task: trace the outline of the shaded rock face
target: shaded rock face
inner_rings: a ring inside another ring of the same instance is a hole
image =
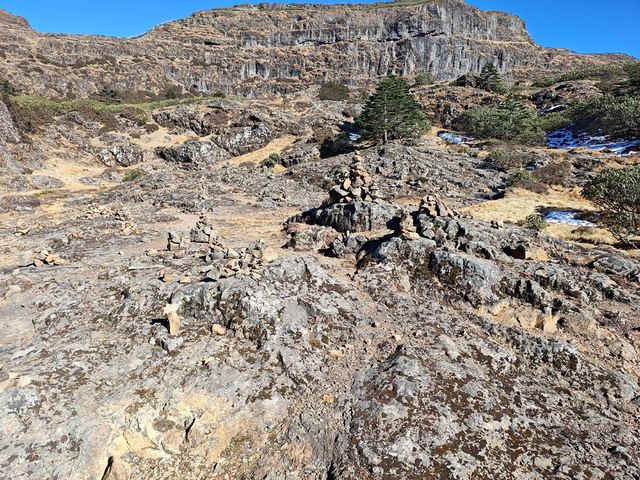
[[[9,143],[16,143],[20,142],[20,137],[19,133],[14,124],[11,116],[8,110],[6,105],[0,100],[0,144]]]
[[[497,12],[482,12],[459,0],[437,0],[409,6],[396,4],[352,5],[248,5],[196,13],[191,17],[162,25],[142,36],[131,39],[114,39],[101,37],[37,34],[24,21],[3,12],[0,16],[0,43],[7,52],[7,76],[27,92],[50,96],[85,96],[96,91],[105,83],[122,91],[145,90],[158,93],[169,83],[186,91],[212,92],[221,90],[244,94],[291,91],[305,85],[335,79],[357,84],[389,74],[411,74],[418,71],[429,71],[440,79],[455,78],[464,73],[478,72],[486,61],[495,61],[503,72],[545,74],[562,71],[574,66],[620,60],[623,56],[591,57],[558,50],[542,49],[533,42],[520,18]]]

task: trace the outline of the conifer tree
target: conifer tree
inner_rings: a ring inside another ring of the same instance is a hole
[[[360,131],[363,139],[388,142],[388,140],[418,136],[430,127],[430,123],[421,107],[412,96],[406,83],[403,79],[393,76],[389,76],[380,82],[366,104],[362,113],[356,121],[356,125]]]
[[[504,86],[502,82],[501,75],[496,67],[493,62],[487,62],[483,67],[480,76],[480,87],[485,90],[493,92],[500,93],[504,90]]]

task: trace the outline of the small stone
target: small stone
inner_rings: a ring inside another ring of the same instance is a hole
[[[44,265],[44,262],[41,260],[36,258],[36,259],[33,260],[33,264],[37,267],[40,267]]]
[[[30,266],[34,264],[34,254],[32,250],[28,250],[21,252],[19,255],[18,262],[18,266],[21,267],[25,267]]]
[[[333,349],[335,350],[330,350],[329,354],[332,358],[337,359],[342,358],[344,355],[344,353],[339,350],[337,350]]]
[[[164,349],[167,353],[171,353],[181,346],[184,342],[184,340],[181,336],[177,338],[170,338],[163,340],[162,345],[163,351]]]
[[[158,251],[155,249],[149,249],[147,252],[147,256],[152,257],[157,257],[158,255]]]
[[[393,337],[394,341],[397,342],[401,342],[403,337],[399,334],[394,334]]]
[[[224,336],[226,333],[226,328],[219,324],[213,324],[211,328],[211,333],[212,333],[219,336]]]
[[[162,281],[165,283],[169,283],[173,282],[176,278],[174,275],[167,273],[165,273],[162,277]]]
[[[180,328],[180,318],[177,313],[180,305],[174,304],[167,304],[162,312],[166,315],[168,322],[168,329],[170,335],[178,335]]]
[[[325,403],[327,405],[332,405],[335,403],[335,399],[334,395],[330,394],[324,394],[322,400],[323,398],[323,403]]]

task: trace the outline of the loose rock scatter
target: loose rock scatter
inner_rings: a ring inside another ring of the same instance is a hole
[[[630,59],[616,55],[589,56],[537,47],[516,17],[473,9],[460,0],[432,0],[368,6],[250,5],[197,13],[133,39],[38,34],[22,19],[0,10],[0,89],[0,423],[0,478],[23,480],[259,479],[263,480],[512,479],[639,479],[640,469],[640,256],[598,226],[598,207],[580,196],[581,189],[604,168],[638,165],[638,156],[576,148],[565,150],[477,139],[454,132],[455,118],[469,108],[503,107],[510,98],[483,85],[480,64],[498,55],[502,77],[516,80],[525,111],[551,112],[614,88],[616,94],[634,89],[631,81],[571,80],[540,88],[533,81]],[[399,71],[434,127],[420,136],[375,143],[356,121],[379,76]],[[582,223],[543,225],[552,212],[568,212]],[[540,217],[541,229],[530,228],[527,219]]]

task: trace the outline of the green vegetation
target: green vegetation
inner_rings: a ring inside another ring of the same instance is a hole
[[[104,85],[98,93],[97,97],[100,101],[109,104],[118,104],[123,102],[122,94],[116,90],[105,86]]]
[[[103,123],[107,129],[115,125],[116,116],[128,118],[143,126],[147,119],[147,112],[157,109],[184,104],[196,103],[206,99],[202,97],[192,97],[172,99],[141,103],[107,103],[94,99],[55,100],[26,95],[16,95],[5,100],[15,122],[20,130],[27,133],[31,133],[52,122],[55,117],[75,111],[88,116],[88,119]]]
[[[12,83],[5,79],[0,79],[0,98],[6,97],[10,97],[14,96],[18,94],[18,90],[17,89]]]
[[[611,95],[595,96],[572,107],[568,113],[575,127],[590,134],[602,134],[617,138],[629,137],[634,138],[640,137],[640,97],[629,95],[615,97]]]
[[[640,86],[640,63],[635,63],[627,64],[624,68],[625,72],[628,77],[629,84],[635,86]]]
[[[533,171],[533,175],[536,181],[548,185],[564,185],[570,177],[573,168],[570,162],[564,161],[550,163]]]
[[[584,188],[582,193],[583,197],[595,203],[601,210],[600,221],[618,240],[625,244],[639,248],[634,240],[640,233],[640,167],[635,166],[618,169],[605,169],[590,181]]]
[[[527,228],[537,231],[541,231],[548,227],[548,223],[547,222],[542,215],[538,214],[532,214],[527,216],[524,223]]]
[[[545,79],[539,80],[533,83],[533,87],[543,88],[551,86],[562,82],[580,80],[591,80],[610,81],[614,79],[620,78],[625,76],[625,66],[617,64],[607,64],[603,65],[582,67],[562,75]]]
[[[393,139],[416,137],[422,134],[425,130],[429,129],[431,125],[420,105],[413,98],[406,83],[403,79],[393,76],[389,76],[380,82],[366,104],[362,113],[355,122],[364,140],[386,141]]]
[[[350,95],[349,88],[345,85],[341,83],[335,82],[329,82],[322,85],[319,90],[318,96],[320,100],[339,101],[344,101],[349,99]]]
[[[545,132],[541,126],[540,119],[536,112],[527,108],[522,103],[510,97],[506,102],[495,108],[472,108],[464,112],[455,118],[453,124],[456,129],[477,138],[487,139],[491,138],[518,142],[527,145],[536,145],[545,143]]]
[[[429,72],[421,72],[416,75],[415,80],[415,85],[429,85],[433,84],[436,80],[433,74]]]
[[[535,179],[530,171],[520,169],[522,170],[515,170],[509,174],[506,181],[508,186],[515,186],[522,182],[534,182]]]
[[[497,68],[492,62],[488,62],[483,67],[479,76],[480,80],[479,87],[488,91],[500,94],[507,94],[507,88],[503,82],[500,74]]]
[[[508,150],[498,149],[490,152],[486,159],[489,162],[499,169],[503,171],[508,171],[515,168],[521,168],[523,164],[521,156],[515,152],[510,151]]]
[[[132,168],[134,169],[127,170],[124,174],[122,180],[123,183],[133,181],[143,176],[144,172],[139,168]]]
[[[566,111],[553,112],[540,117],[539,121],[541,129],[546,132],[549,132],[568,127],[572,122],[572,120],[570,112],[565,110]]]
[[[266,167],[271,168],[281,163],[282,162],[282,158],[280,154],[276,153],[271,153],[269,157],[262,162],[262,165]]]

